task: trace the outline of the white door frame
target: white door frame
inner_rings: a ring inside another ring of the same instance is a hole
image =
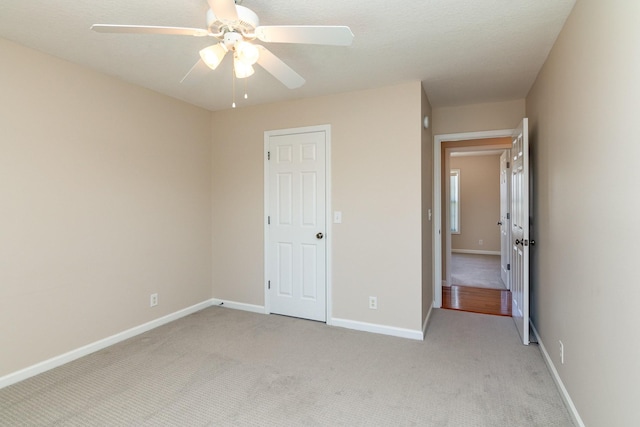
[[[433,296],[433,307],[439,309],[442,305],[442,237],[441,231],[442,209],[442,184],[441,176],[442,172],[441,157],[441,147],[443,142],[508,137],[512,137],[515,129],[504,129],[502,130],[472,132],[449,134],[440,134],[434,136],[434,148],[433,157],[434,161],[433,192],[433,213],[433,267]]]
[[[271,314],[270,307],[268,281],[270,276],[269,267],[269,228],[268,221],[270,196],[269,189],[269,162],[268,157],[270,136],[277,135],[286,135],[299,133],[320,132],[324,131],[326,136],[325,147],[325,208],[326,212],[325,219],[325,228],[326,267],[325,271],[326,289],[326,325],[332,325],[332,238],[331,191],[331,124],[264,131],[264,150],[263,154],[264,164],[264,209],[263,213],[264,227],[264,308],[266,314]]]

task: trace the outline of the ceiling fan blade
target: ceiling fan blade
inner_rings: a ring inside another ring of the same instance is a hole
[[[352,44],[354,36],[348,26],[260,26],[255,29],[255,33],[258,38],[265,42],[316,44],[325,45],[348,46]]]
[[[208,0],[209,7],[217,18],[223,21],[238,21],[238,16],[236,6],[234,0]]]
[[[200,80],[211,71],[211,70],[201,58],[195,63],[187,73],[180,81],[181,84],[189,84],[198,82]]]
[[[305,83],[305,79],[302,77],[266,48],[257,44],[260,54],[257,63],[281,82],[290,89],[294,89],[300,87]]]
[[[201,37],[209,35],[209,31],[205,29],[178,27],[150,26],[128,25],[93,24],[91,28],[94,31],[102,33],[117,33],[140,34],[155,34],[178,35],[187,35]]]

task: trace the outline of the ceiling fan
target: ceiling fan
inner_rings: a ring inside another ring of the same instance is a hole
[[[126,25],[94,24],[90,29],[103,33],[120,33],[186,35],[201,37],[214,37],[219,42],[200,50],[200,59],[180,82],[183,82],[193,70],[203,63],[211,69],[216,69],[228,52],[233,52],[234,72],[236,78],[246,78],[254,73],[253,64],[258,64],[290,89],[298,88],[305,83],[305,79],[262,45],[252,43],[257,39],[263,42],[282,43],[294,43],[345,46],[351,45],[354,36],[348,26],[308,26],[304,25],[270,26],[260,26],[258,15],[246,7],[240,5],[241,0],[208,0],[207,29],[178,27]]]

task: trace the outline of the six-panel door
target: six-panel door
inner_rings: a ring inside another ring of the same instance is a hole
[[[268,291],[270,312],[326,322],[326,246],[325,231],[326,164],[325,153],[326,133],[322,131],[269,135],[269,211],[270,221],[268,232],[269,237],[268,274],[271,286]]]

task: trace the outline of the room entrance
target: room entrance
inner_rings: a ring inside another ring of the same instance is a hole
[[[449,203],[449,172],[448,155],[445,151],[446,144],[450,142],[460,145],[461,141],[474,142],[470,145],[482,144],[479,140],[490,138],[498,138],[509,137],[511,142],[509,160],[512,164],[506,180],[509,184],[508,197],[509,212],[508,229],[509,239],[504,239],[500,233],[502,241],[508,241],[508,258],[511,262],[508,281],[513,291],[511,295],[499,293],[495,301],[509,303],[508,309],[515,322],[524,344],[529,344],[529,286],[528,279],[529,247],[532,243],[529,238],[528,173],[528,122],[525,117],[516,129],[508,130],[442,135],[435,135],[434,141],[434,307],[443,307],[443,297],[459,303],[462,296],[458,289],[449,288],[451,273],[451,255],[450,218],[446,209]],[[501,248],[500,252],[501,262],[506,259]]]
[[[510,137],[442,142],[443,159],[442,168],[443,198],[442,196],[444,237],[443,244],[443,286],[469,286],[494,289],[508,289],[508,281],[504,281],[500,274],[502,245],[501,232],[501,214],[507,210],[508,199],[502,197],[502,182],[505,178],[501,169],[501,157],[504,158],[511,145]]]

